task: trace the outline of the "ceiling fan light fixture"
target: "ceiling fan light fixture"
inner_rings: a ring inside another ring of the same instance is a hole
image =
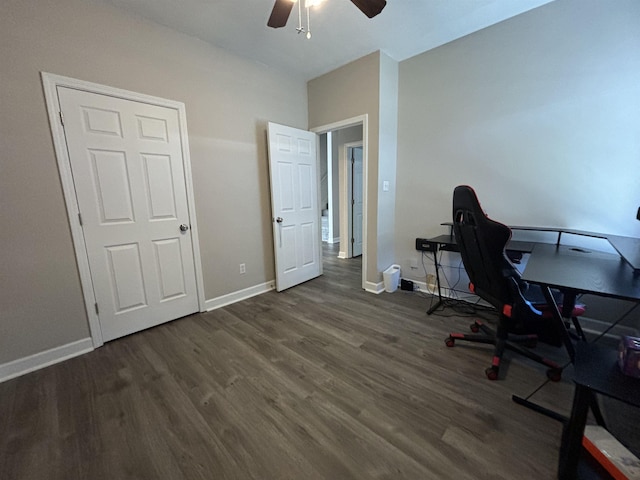
[[[319,6],[323,3],[324,3],[324,0],[305,0],[305,8],[309,9],[310,8],[314,7]]]
[[[267,24],[269,27],[278,28],[285,26],[294,4],[298,0],[275,0],[274,6]],[[386,5],[386,0],[350,0],[356,7],[369,18],[373,18],[383,10]],[[309,22],[310,16],[310,9],[315,6],[319,6],[324,0],[299,0],[298,7],[298,26],[295,30],[299,33],[306,31],[302,24],[302,2],[304,1],[304,7],[307,13],[307,32],[306,36],[309,40],[311,37]]]

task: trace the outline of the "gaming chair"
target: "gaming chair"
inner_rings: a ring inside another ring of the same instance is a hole
[[[506,256],[505,249],[511,237],[511,228],[491,219],[484,213],[473,189],[468,186],[457,186],[453,195],[453,231],[470,283],[469,287],[472,292],[492,305],[498,311],[498,323],[495,331],[477,319],[471,326],[473,334],[451,333],[444,343],[451,348],[459,340],[495,345],[491,366],[484,371],[490,380],[498,379],[500,364],[505,348],[514,351],[548,367],[547,377],[557,382],[561,376],[561,368],[558,364],[531,351],[528,347],[533,347],[539,341],[556,346],[562,345],[562,333],[554,321],[540,288],[522,281],[520,273]],[[584,313],[584,305],[577,305],[571,314],[578,328],[576,317]],[[560,292],[554,292],[554,296],[561,302]]]

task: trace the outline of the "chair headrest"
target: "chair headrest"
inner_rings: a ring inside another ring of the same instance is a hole
[[[466,210],[474,212],[476,215],[480,215],[486,217],[486,214],[482,208],[475,192],[472,187],[465,185],[461,185],[454,188],[453,201],[453,215],[454,221],[458,210]]]

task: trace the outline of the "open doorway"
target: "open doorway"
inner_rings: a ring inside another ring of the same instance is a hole
[[[320,134],[321,198],[323,254],[336,255],[341,259],[356,259],[362,263],[362,284],[365,289],[365,280],[366,232],[366,198],[365,179],[366,173],[365,118],[360,118],[343,122],[323,129],[314,129]]]

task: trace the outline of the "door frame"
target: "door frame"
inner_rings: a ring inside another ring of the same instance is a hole
[[[351,202],[353,198],[353,178],[352,167],[348,153],[352,148],[362,147],[363,151],[363,182],[364,180],[364,145],[362,140],[357,142],[345,143],[343,151],[341,154],[344,159],[343,166],[343,175],[345,180],[343,190],[340,195],[340,211],[345,213],[345,221],[344,226],[347,233],[347,258],[353,258],[353,244],[351,241],[353,237],[353,206]],[[363,183],[363,203],[364,201],[364,181]],[[364,228],[363,230],[363,248],[364,246]],[[364,211],[363,212],[363,220],[364,218]],[[344,227],[341,224],[341,229]],[[364,210],[364,202],[363,209]]]
[[[190,219],[198,305],[199,311],[205,311],[205,303],[202,266],[199,245],[192,177],[186,120],[186,112],[184,103],[152,96],[45,72],[41,72],[41,76],[54,147],[66,208],[82,289],[87,317],[94,349],[104,344],[98,315],[95,310],[96,302],[83,231],[79,221],[79,210],[63,126],[61,122],[60,109],[57,93],[57,87],[66,87],[91,93],[100,94],[137,102],[145,103],[176,110],[178,115],[188,208]]]
[[[329,124],[311,128],[310,131],[320,134],[353,126],[362,125],[363,168],[363,240],[362,263],[361,281],[363,289],[369,291],[376,292],[375,285],[371,285],[367,282],[368,236],[367,228],[369,211],[368,210],[368,181],[369,173],[368,150],[368,114],[365,114],[339,121]]]

